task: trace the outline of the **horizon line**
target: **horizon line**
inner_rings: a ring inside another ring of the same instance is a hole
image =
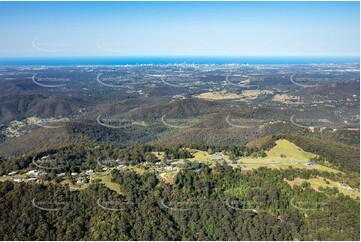
[[[293,58],[294,57],[321,58],[325,58],[329,57],[336,58],[343,58],[347,57],[352,58],[360,58],[361,55],[122,55],[118,56],[114,55],[110,56],[104,55],[98,55],[80,56],[75,55],[71,56],[0,56],[0,60],[2,58],[135,58],[164,57],[199,57],[205,57],[220,58],[224,57],[233,58],[241,58],[248,57],[246,58],[261,57],[268,57],[272,58],[279,57],[284,58],[289,57]]]

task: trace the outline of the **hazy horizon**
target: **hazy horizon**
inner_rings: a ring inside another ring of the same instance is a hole
[[[130,65],[147,64],[154,65],[177,64],[248,64],[252,65],[263,64],[360,64],[360,56],[54,56],[43,56],[41,57],[0,57],[0,65],[32,65],[36,66],[43,65],[51,66],[62,65],[70,66],[75,65]]]

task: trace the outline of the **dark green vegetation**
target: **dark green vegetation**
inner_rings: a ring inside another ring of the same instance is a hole
[[[16,184],[9,182],[0,183],[0,210],[2,221],[0,231],[2,240],[171,240],[359,240],[359,203],[334,191],[326,191],[322,194],[315,192],[305,184],[300,187],[291,188],[284,180],[296,176],[307,177],[313,173],[295,170],[278,171],[262,168],[245,174],[226,166],[219,166],[213,169],[201,164],[190,165],[177,175],[174,185],[163,183],[153,173],[145,173],[141,176],[131,171],[113,171],[113,180],[120,185],[123,195],[118,195],[102,186],[95,184],[89,188],[78,192],[70,192],[65,188],[58,185]],[[59,210],[47,211],[35,207],[33,203],[40,206]],[[292,204],[313,209],[309,211],[305,211],[295,208]],[[255,209],[253,211],[240,209]]]

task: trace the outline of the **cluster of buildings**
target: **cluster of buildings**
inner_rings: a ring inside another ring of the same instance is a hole
[[[42,176],[46,174],[47,173],[41,173],[40,171],[36,170],[31,170],[23,175],[18,175],[18,171],[14,171],[7,174],[7,175],[11,177],[11,179],[15,182],[29,181],[34,182],[39,182],[41,181],[37,178],[40,176]]]
[[[155,170],[159,172],[170,171],[176,171],[177,169],[177,167],[176,167],[179,163],[179,161],[175,160],[166,160],[168,161],[164,162],[159,161],[155,162],[156,167]],[[145,162],[144,165],[150,164],[149,162]]]

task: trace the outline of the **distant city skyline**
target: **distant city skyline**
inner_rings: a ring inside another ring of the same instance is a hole
[[[75,56],[79,57],[100,56],[359,56],[360,48],[360,2],[353,2],[0,2],[0,57],[54,57]]]

